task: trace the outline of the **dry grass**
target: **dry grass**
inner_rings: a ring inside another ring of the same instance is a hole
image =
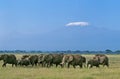
[[[39,67],[13,67],[12,69],[11,65],[7,65],[7,67],[5,68],[0,67],[0,79],[120,79],[120,55],[108,55],[108,56],[110,59],[110,66],[109,68],[105,67],[103,69],[102,65],[100,68],[95,68],[95,67],[91,69],[83,68],[82,69],[78,68],[75,69],[71,67],[70,69],[66,68],[59,68],[61,67],[57,68],[54,67],[50,68],[42,68],[38,66]],[[89,59],[90,58],[94,55],[83,55],[85,56]],[[22,56],[21,55],[17,55],[18,58]],[[2,65],[2,61],[1,60],[0,65]]]

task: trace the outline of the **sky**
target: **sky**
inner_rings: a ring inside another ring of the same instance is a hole
[[[119,25],[120,17],[120,4],[119,6],[120,0],[0,0],[0,50],[40,50],[44,51],[61,50],[104,50],[108,49],[115,50],[119,50],[120,48],[120,23]]]

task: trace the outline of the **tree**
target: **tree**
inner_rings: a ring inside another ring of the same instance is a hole
[[[107,53],[112,53],[112,50],[108,49],[104,51]]]

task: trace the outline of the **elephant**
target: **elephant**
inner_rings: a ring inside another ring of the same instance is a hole
[[[46,54],[42,56],[41,62],[43,63],[43,67],[47,66],[45,67],[51,67],[52,65],[53,59],[53,55],[51,54]]]
[[[38,55],[23,55],[21,58],[21,60],[25,60],[23,61],[28,62],[29,59],[31,65],[34,66],[34,65],[37,66],[38,60]],[[26,59],[27,59],[27,60],[26,61]]]
[[[102,54],[96,54],[93,58],[98,60],[101,66],[102,64],[104,68],[104,66],[110,67],[109,66],[109,59],[106,55]]]
[[[60,54],[52,54],[53,58],[52,64],[55,64],[56,66],[56,68],[59,64],[62,68],[62,65],[60,64],[62,61],[64,54],[62,53]]]
[[[26,66],[30,65],[30,60],[27,58],[22,59],[22,57],[19,61],[18,59],[18,65],[22,66]]]
[[[38,60],[38,55],[31,55],[30,57],[29,55],[29,60],[32,66],[35,66],[33,65],[37,66]]]
[[[41,63],[43,68],[44,67],[46,67],[44,66],[50,67],[54,65],[55,64],[57,68],[58,65],[62,65],[59,63],[61,63],[63,56],[63,54],[40,54],[39,57],[38,61],[40,65]]]
[[[39,55],[38,56],[38,64],[42,66],[43,68],[44,66],[44,59],[43,58],[45,54],[41,54]]]
[[[87,69],[89,66],[89,64],[91,69],[94,65],[95,66],[99,68],[99,64],[100,64],[98,60],[96,59],[90,59],[89,61],[88,59],[87,65]]]
[[[30,57],[30,55],[24,55],[20,58],[23,59]]]
[[[86,59],[83,55],[82,58],[83,66],[86,67]]]
[[[66,55],[64,55],[61,63],[62,67],[67,63],[67,67],[69,68],[71,64],[75,69],[77,65],[81,66],[79,67],[82,68],[83,60],[82,61],[82,56],[80,55],[74,54],[76,55],[68,54]]]
[[[9,54],[2,54],[4,55],[0,55],[0,60],[3,60],[4,63],[3,63],[2,67],[6,67],[6,64],[12,64],[12,68],[14,65],[17,66],[17,61],[16,56],[12,54],[8,55]]]

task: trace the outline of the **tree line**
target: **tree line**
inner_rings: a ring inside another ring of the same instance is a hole
[[[120,54],[120,50],[113,51],[109,49],[107,49],[103,51],[91,51],[87,50],[83,51],[79,50],[73,50],[75,51],[71,50],[59,51],[47,51],[33,50],[29,51],[25,50],[0,50],[0,53],[64,53],[68,54],[66,53],[71,54],[78,54],[76,53],[81,54],[100,54],[98,53],[105,54]]]

